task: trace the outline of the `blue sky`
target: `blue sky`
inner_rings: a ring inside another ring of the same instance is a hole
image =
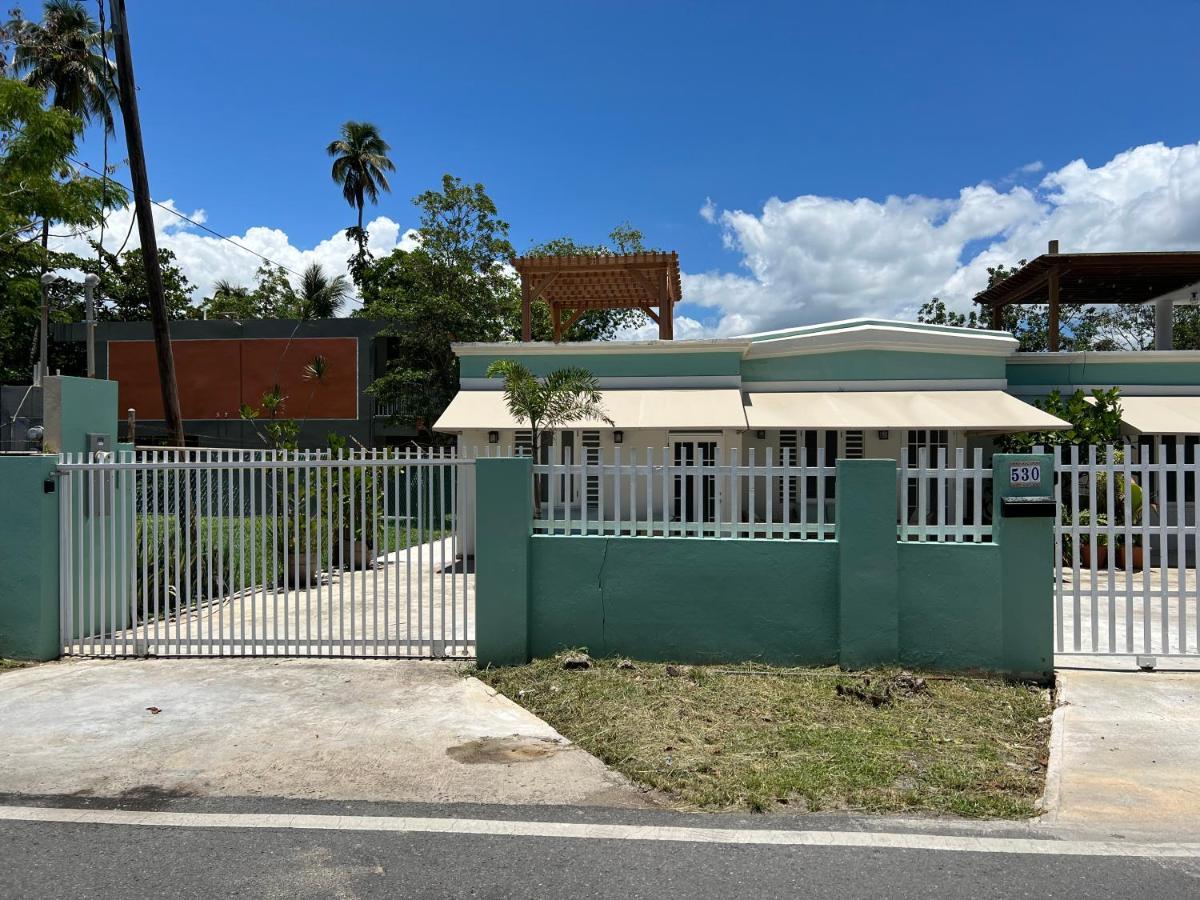
[[[708,332],[859,313],[900,313],[932,291],[968,298],[990,247],[998,254],[1039,252],[1045,228],[1058,227],[1065,250],[1151,237],[1110,233],[1093,216],[1076,223],[1053,197],[1079,204],[1125,150],[1161,143],[1169,156],[1140,161],[1122,176],[1129,183],[1182,183],[1183,199],[1200,179],[1188,151],[1197,142],[1195,36],[1200,30],[1200,5],[1192,2],[1090,3],[545,3],[223,2],[130,2],[129,13],[153,192],[187,211],[203,210],[210,227],[239,237],[256,227],[279,229],[292,249],[306,253],[353,220],[332,180],[324,148],[346,118],[374,120],[393,147],[393,192],[368,216],[385,215],[403,230],[415,224],[410,198],[448,173],[485,184],[508,222],[516,248],[565,233],[592,242],[626,218],[645,231],[651,244],[680,251],[691,303],[681,311]],[[1041,181],[1075,160],[1086,160],[1091,183],[1056,186]],[[1185,219],[1151,239],[1172,244],[1200,241],[1200,225]],[[865,244],[888,241],[894,229],[895,260]],[[912,253],[927,259],[918,277],[909,279]],[[965,204],[963,189],[995,193]],[[97,161],[100,146],[93,138],[83,156]],[[189,267],[221,264],[200,254]],[[956,213],[970,223],[945,229]]]

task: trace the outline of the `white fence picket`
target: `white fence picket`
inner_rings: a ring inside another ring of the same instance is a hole
[[[1124,655],[1159,657],[1200,655],[1200,625],[1197,621],[1197,486],[1200,464],[1182,436],[1173,441],[1157,438],[1153,445],[1055,448],[1061,515],[1055,539],[1055,653],[1082,657]],[[1173,446],[1175,457],[1168,461],[1166,450]]]

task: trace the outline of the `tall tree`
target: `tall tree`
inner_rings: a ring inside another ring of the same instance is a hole
[[[450,344],[454,341],[494,341],[513,336],[507,325],[520,313],[517,283],[505,265],[513,253],[506,223],[498,217],[496,207],[482,184],[469,184],[446,174],[440,189],[427,191],[413,199],[421,214],[418,230],[421,245],[412,251],[397,250],[367,266],[358,284],[364,305],[360,315],[390,321],[395,350],[388,372],[372,384],[376,398],[405,410],[396,419],[422,428],[431,425],[457,391],[459,369]]]
[[[349,205],[357,210],[357,226],[347,230],[347,237],[357,242],[356,271],[360,270],[367,262],[367,234],[363,226],[364,205],[367,200],[376,204],[381,191],[391,192],[386,174],[396,169],[387,155],[390,148],[375,125],[368,122],[348,121],[341,126],[340,136],[328,145],[327,154],[334,159],[331,171],[332,179],[341,186],[343,195]]]
[[[42,23],[25,21],[17,10],[8,26],[8,36],[15,46],[11,67],[31,86],[45,92],[53,107],[64,110],[87,124],[97,118],[110,134],[114,129],[112,103],[116,95],[113,64],[102,52],[105,35],[83,6],[75,0],[45,0]],[[46,216],[42,223],[42,248],[48,253],[50,219]]]
[[[31,372],[38,325],[40,300],[39,276],[49,260],[49,268],[81,268],[82,261],[73,256],[51,253],[49,259],[37,242],[44,221],[53,220],[75,228],[94,228],[102,219],[108,203],[126,203],[124,192],[110,182],[106,187],[100,179],[81,175],[68,163],[82,125],[80,119],[59,108],[43,108],[44,93],[12,79],[0,78],[0,376],[6,381],[25,381]]]

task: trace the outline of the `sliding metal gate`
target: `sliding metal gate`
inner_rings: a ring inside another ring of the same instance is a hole
[[[1133,655],[1155,657],[1178,656],[1200,658],[1200,619],[1197,608],[1198,570],[1197,492],[1200,487],[1200,458],[1182,437],[1173,443],[1157,440],[1150,446],[1054,447],[1061,515],[1055,529],[1055,652],[1058,657]]]
[[[403,454],[368,451],[338,454],[202,451],[64,457],[58,468],[60,513],[60,602],[64,653],[89,656],[190,656],[469,657],[474,655],[473,462],[444,453]]]

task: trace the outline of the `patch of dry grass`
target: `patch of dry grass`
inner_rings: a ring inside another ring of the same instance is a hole
[[[877,812],[935,811],[977,817],[1029,817],[1043,788],[1051,700],[1048,690],[989,677],[928,675],[918,684],[897,669],[855,674],[833,669],[779,669],[760,666],[673,666],[600,660],[587,669],[565,671],[559,659],[545,659],[521,667],[481,670],[474,674],[542,718],[574,742],[638,783],[669,793],[687,807],[706,809],[852,809]]]

